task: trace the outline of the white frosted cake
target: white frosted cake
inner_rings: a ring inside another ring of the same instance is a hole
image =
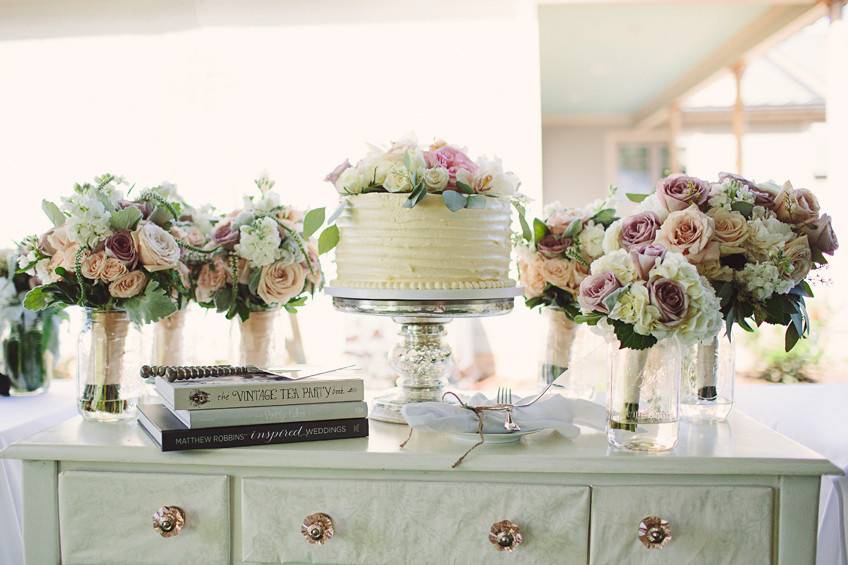
[[[440,195],[427,194],[414,208],[404,208],[408,194],[367,193],[348,197],[348,204],[337,222],[341,236],[336,251],[337,277],[332,286],[344,288],[431,289],[482,289],[514,286],[515,282],[509,278],[511,243],[511,212],[509,199],[485,198],[485,208],[466,208],[453,212],[445,206]]]

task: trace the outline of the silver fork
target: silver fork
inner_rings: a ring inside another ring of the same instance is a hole
[[[504,428],[509,432],[513,432],[520,431],[520,426],[514,422],[512,415],[512,393],[510,387],[499,387],[497,395],[497,404],[506,405],[505,412],[506,412],[505,417]]]

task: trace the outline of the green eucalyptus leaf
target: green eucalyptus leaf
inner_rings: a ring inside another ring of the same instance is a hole
[[[583,228],[583,224],[580,219],[576,219],[567,227],[563,234],[564,237],[572,239],[581,233]]]
[[[487,207],[487,203],[488,197],[482,195],[472,194],[467,197],[467,203],[466,207],[470,209],[484,209]]]
[[[455,212],[466,207],[468,203],[468,197],[455,191],[447,190],[442,193],[442,198],[446,206],[453,212]]]
[[[55,227],[60,227],[65,224],[66,217],[55,203],[44,199],[41,204],[42,209],[48,218]]]
[[[640,203],[652,195],[649,193],[626,193],[625,195],[628,200],[635,203]]]
[[[157,281],[151,280],[147,285],[143,293],[130,299],[126,300],[122,306],[127,312],[131,320],[138,324],[142,324],[153,323],[165,318],[173,313],[177,311],[177,307]]]
[[[138,223],[142,218],[142,213],[137,207],[129,207],[122,210],[113,212],[110,217],[110,227],[114,230],[131,230],[135,228]]]
[[[320,235],[318,241],[318,249],[319,255],[326,253],[336,247],[340,239],[340,232],[337,225],[333,224],[326,228]]]
[[[305,214],[303,224],[303,237],[308,240],[312,235],[318,231],[323,224],[325,219],[325,208],[322,207],[310,210]]]
[[[426,186],[423,183],[418,185],[414,188],[412,192],[403,205],[406,208],[412,208],[418,204],[427,194]]]
[[[467,184],[461,181],[456,180],[456,184],[457,188],[462,192],[466,193],[467,194],[474,194],[474,192],[472,188]]]

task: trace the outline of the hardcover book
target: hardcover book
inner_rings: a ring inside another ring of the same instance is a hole
[[[176,410],[199,410],[326,403],[361,401],[365,398],[363,378],[346,373],[320,375],[313,378],[295,381],[268,375],[203,378],[181,381],[170,382],[160,377],[156,378],[155,387],[164,400]]]
[[[139,405],[138,422],[159,445],[163,451],[173,451],[236,447],[364,437],[368,436],[368,420],[363,418],[270,424],[191,429],[184,424],[163,404],[144,404]]]
[[[307,404],[202,410],[172,410],[175,416],[189,428],[209,428],[213,427],[312,421],[363,418],[367,417],[368,410],[367,405],[363,400],[354,402],[336,402],[321,404]]]

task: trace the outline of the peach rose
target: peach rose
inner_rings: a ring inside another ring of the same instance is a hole
[[[148,278],[141,270],[135,270],[127,273],[110,284],[108,288],[110,295],[116,298],[131,298],[142,292],[146,285]]]
[[[286,265],[279,261],[267,266],[262,267],[256,293],[269,305],[284,305],[303,291],[305,283],[305,271],[298,263]]]
[[[714,234],[715,240],[719,242],[721,255],[726,255],[742,253],[744,252],[742,245],[748,238],[748,230],[746,218],[741,213],[734,211],[730,211],[724,208],[717,208],[710,211],[709,215],[714,219]]]
[[[572,262],[568,260],[560,258],[547,258],[541,264],[541,273],[544,280],[552,285],[562,289],[566,289],[573,286],[573,269]]]
[[[543,260],[536,254],[526,260],[519,260],[519,277],[524,289],[525,298],[530,299],[540,296],[544,293],[546,282],[541,269],[541,264]]]
[[[784,222],[797,225],[804,224],[814,221],[818,218],[820,209],[818,201],[814,194],[810,191],[806,189],[793,189],[791,184],[787,182],[775,199],[774,211],[779,219]]]
[[[785,280],[792,280],[796,285],[806,278],[812,267],[812,255],[807,236],[803,235],[787,243],[784,248],[784,254],[790,262],[792,266],[792,270],[784,275]]]
[[[719,246],[717,242],[711,241],[714,233],[714,220],[699,210],[697,206],[693,205],[686,209],[670,213],[657,234],[656,243],[664,246],[667,250],[682,253],[692,264],[697,264],[705,260],[711,260],[719,257]]]
[[[229,276],[229,268],[226,261],[219,255],[214,258],[212,262],[203,264],[198,275],[197,284],[195,295],[198,302],[205,303],[211,301],[217,291],[227,283]]]
[[[105,252],[100,252],[92,253],[84,252],[81,261],[81,272],[82,276],[91,280],[97,280],[101,278],[106,260]]]
[[[129,271],[122,261],[116,259],[111,257],[106,257],[100,273],[100,278],[105,282],[113,282],[124,275]]]
[[[180,258],[180,248],[173,236],[154,223],[146,222],[139,227],[133,234],[142,264],[148,271],[152,272],[176,268]]]

